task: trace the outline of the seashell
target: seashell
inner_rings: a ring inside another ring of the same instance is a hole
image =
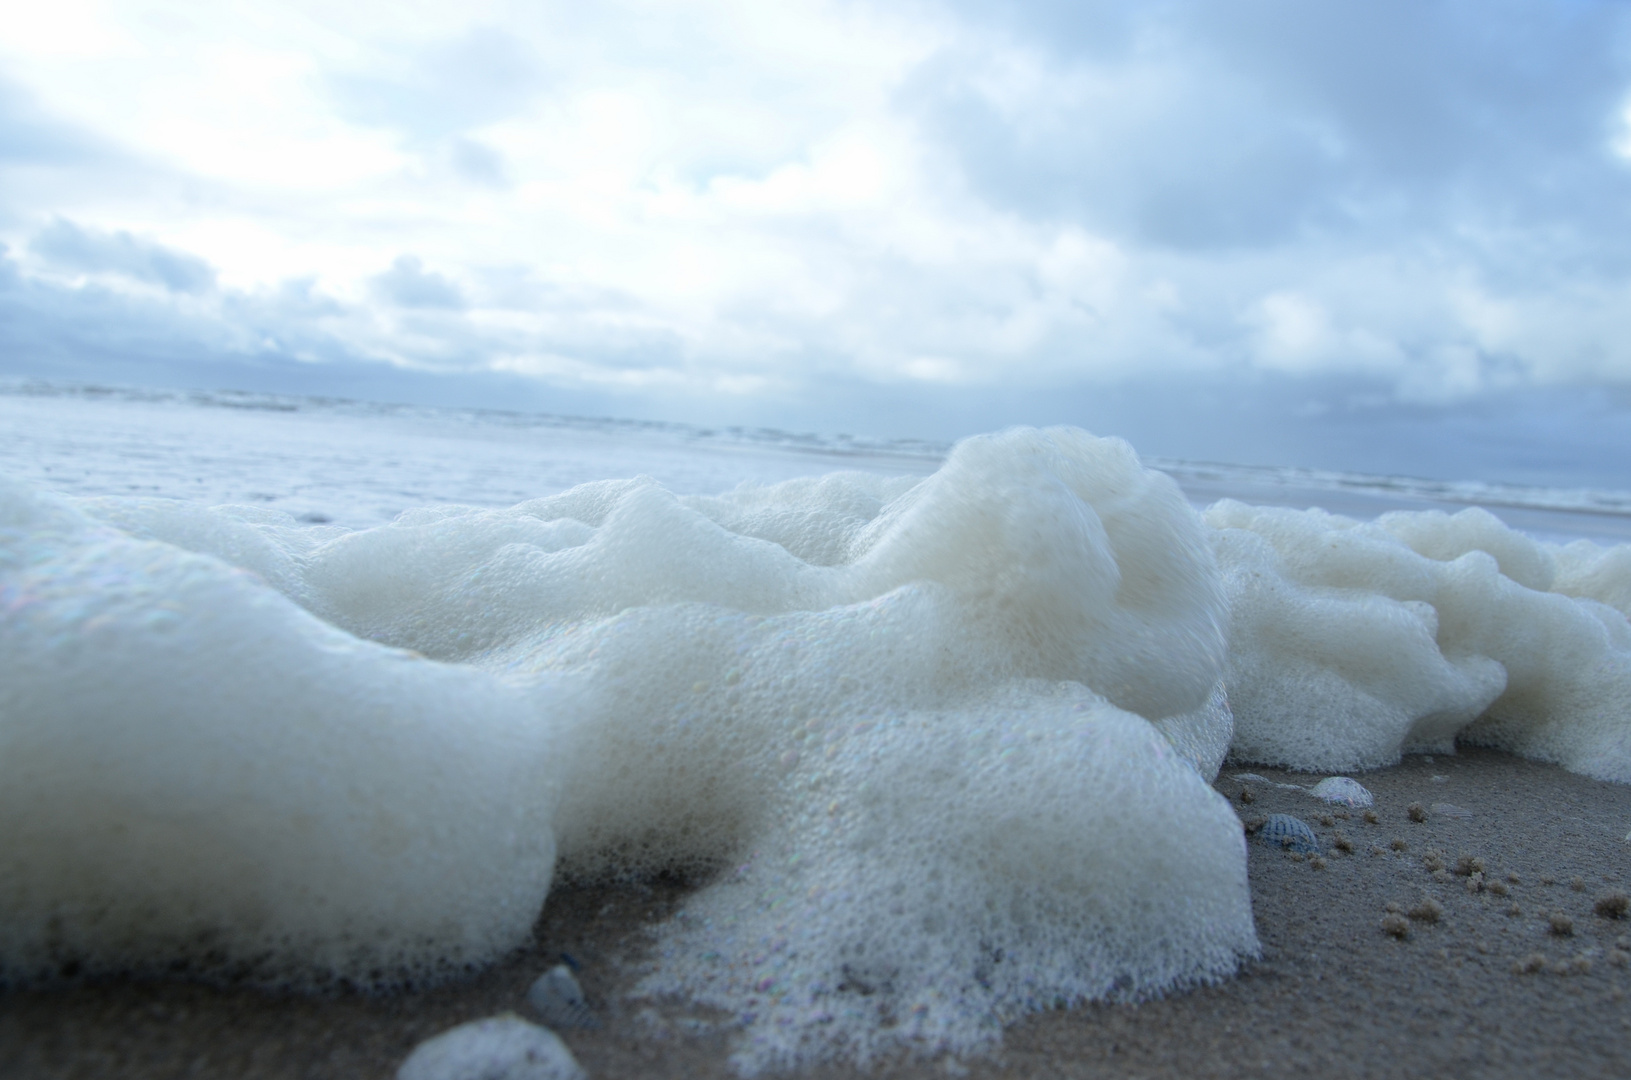
[[[478,1077],[490,1080],[587,1080],[587,1075],[558,1037],[551,1031],[510,1014],[462,1024],[421,1043],[399,1068],[395,1080],[467,1080]]]
[[[567,965],[560,964],[540,976],[527,991],[526,1000],[536,1013],[553,1027],[597,1028],[598,1022],[591,1011],[579,986]]]
[[[1295,853],[1316,853],[1320,851],[1320,842],[1309,825],[1294,816],[1283,814],[1271,814],[1256,834],[1259,840]]]
[[[1472,812],[1453,804],[1443,802],[1431,804],[1430,809],[1433,816],[1456,819],[1464,819],[1472,817]]]
[[[1309,794],[1329,803],[1341,803],[1352,808],[1368,808],[1374,806],[1374,797],[1366,788],[1350,778],[1339,776],[1334,776],[1321,781],[1309,790]]]

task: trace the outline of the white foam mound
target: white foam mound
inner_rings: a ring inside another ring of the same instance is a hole
[[[1097,999],[1133,999],[1229,975],[1254,944],[1240,826],[1232,813],[1149,724],[1072,684],[1017,686],[955,710],[889,711],[858,725],[820,725],[811,731],[771,809],[776,824],[759,832],[725,880],[701,892],[659,936],[661,958],[642,990],[728,1010],[747,1030],[733,1060],[746,1073],[843,1056],[863,1062],[902,1046],[920,1053],[969,1052],[996,1041],[1002,1023],[1031,1012]]]
[[[1492,745],[1602,779],[1631,782],[1631,627],[1623,610],[1631,585],[1627,549],[1544,545],[1509,529],[1485,511],[1392,513],[1366,524],[1320,512],[1257,508],[1226,500],[1207,511],[1232,606],[1228,684],[1236,725],[1232,757],[1322,772],[1392,764],[1404,751],[1450,751],[1456,738]]]
[[[324,624],[254,578],[217,560],[96,526],[63,503],[0,485],[0,843],[0,972],[12,979],[50,975],[63,968],[154,971],[177,965],[308,985],[337,978],[365,982],[424,976],[490,959],[524,939],[550,883],[553,854],[547,738],[524,698],[481,671],[439,664],[353,638]]]
[[[35,928],[0,943],[13,971],[71,954],[106,968],[183,954],[198,934],[239,963],[271,953],[286,970],[414,969],[429,957],[481,958],[524,934],[547,882],[552,829],[568,874],[615,875],[678,867],[734,867],[665,931],[648,992],[680,992],[731,1011],[743,1027],[742,1067],[981,1046],[1021,1012],[1089,998],[1143,996],[1223,976],[1255,948],[1239,822],[1209,785],[1233,727],[1223,692],[1225,601],[1207,532],[1170,478],[1143,469],[1127,444],[1070,430],[1021,430],[962,442],[935,476],[917,483],[846,474],[705,498],[678,498],[650,480],[605,481],[501,511],[438,507],[368,531],[309,530],[264,511],[101,500],[74,511],[13,492],[5,588],[58,596],[35,614],[7,612],[0,798],[29,808],[30,831],[0,833],[0,898]]]

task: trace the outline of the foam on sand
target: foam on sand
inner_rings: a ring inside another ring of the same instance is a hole
[[[304,985],[339,979],[367,982],[433,975],[489,959],[525,939],[552,878],[550,737],[525,697],[482,671],[436,663],[337,631],[248,574],[214,559],[96,525],[63,502],[7,486],[0,491],[0,818],[0,972],[15,980],[64,969],[161,971],[177,964]]]
[[[1023,1011],[1099,996],[1136,997],[1223,976],[1255,948],[1239,823],[1207,783],[1227,745],[1222,594],[1204,527],[1169,478],[1142,469],[1126,444],[1066,430],[1012,432],[962,443],[936,475],[921,483],[845,474],[704,498],[677,498],[650,480],[598,482],[502,511],[439,507],[369,531],[310,529],[264,510],[105,499],[80,504],[4,488],[0,794],[10,827],[0,838],[0,959],[13,979],[72,963],[99,969],[156,969],[177,960],[302,982],[407,978],[493,957],[523,938],[546,892],[557,840],[565,873],[582,877],[730,866],[665,932],[648,990],[679,992],[731,1010],[744,1028],[743,1067],[866,1055],[899,1044],[925,1051],[981,1046]]]
[[[1374,524],[1221,503],[1204,524],[1169,478],[1143,468],[1127,444],[1067,429],[1015,431],[963,441],[925,481],[843,473],[705,497],[678,497],[648,478],[596,482],[503,510],[437,506],[364,531],[308,527],[268,510],[124,499],[64,500],[0,487],[0,871],[0,964],[11,979],[82,968],[247,970],[296,984],[419,978],[496,957],[526,936],[555,872],[581,880],[691,869],[709,881],[665,927],[644,991],[727,1009],[742,1030],[737,1061],[744,1070],[887,1053],[978,1049],[1024,1012],[1089,999],[1134,999],[1226,976],[1255,948],[1240,822],[1209,784],[1225,754],[1348,772],[1467,734],[1597,775],[1631,780],[1625,688],[1630,647],[1616,553],[1538,546],[1484,515],[1392,515]]]
[[[1457,737],[1547,761],[1596,778],[1631,783],[1631,628],[1622,609],[1631,578],[1627,547],[1604,550],[1583,542],[1563,548],[1538,542],[1507,528],[1486,511],[1390,513],[1368,524],[1322,512],[1252,507],[1225,499],[1207,512],[1232,604],[1228,688],[1236,719],[1234,758],[1318,771],[1352,770],[1394,763],[1404,751],[1451,752]]]

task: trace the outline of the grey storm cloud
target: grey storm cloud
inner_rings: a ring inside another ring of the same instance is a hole
[[[959,12],[1043,56],[1053,78],[1047,98],[1024,98],[1018,111],[983,89],[988,54],[943,55],[918,74],[905,96],[986,197],[1025,213],[1068,217],[1136,241],[1184,248],[1271,245],[1311,232],[1348,232],[1390,237],[1449,219],[1598,229],[1607,221],[1625,223],[1631,175],[1609,146],[1631,79],[1631,8],[1607,3],[1431,0],[1336,4],[1249,0],[1223,5],[1184,0],[1134,5],[1089,2],[962,6]]]
[[[33,237],[29,249],[36,255],[61,269],[87,273],[112,273],[181,293],[203,293],[215,287],[215,271],[207,262],[197,256],[137,237],[126,231],[106,232],[84,228],[59,217]]]

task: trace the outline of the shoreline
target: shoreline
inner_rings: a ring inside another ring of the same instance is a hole
[[[1318,777],[1261,767],[1227,765],[1215,786],[1244,818],[1290,812],[1312,825],[1322,841],[1324,866],[1255,841],[1248,844],[1253,911],[1264,954],[1224,983],[1136,1005],[1095,1005],[1034,1015],[1007,1028],[1001,1049],[985,1059],[880,1061],[871,1070],[825,1066],[791,1076],[883,1078],[1065,1076],[1211,1077],[1310,1076],[1623,1076],[1631,1072],[1631,961],[1631,920],[1595,914],[1596,898],[1631,888],[1631,789],[1490,750],[1466,748],[1451,756],[1418,757],[1356,777],[1376,796],[1376,825],[1296,791],[1232,779],[1240,771],[1307,785]],[[314,998],[195,984],[109,979],[74,987],[0,992],[0,1075],[43,1078],[228,1076],[389,1079],[416,1043],[459,1023],[513,1010],[526,1017],[525,992],[531,980],[569,954],[602,1026],[558,1031],[591,1077],[731,1077],[728,1033],[667,1003],[628,1002],[650,926],[684,901],[684,883],[661,881],[643,885],[557,888],[539,919],[534,943],[499,965],[463,981],[409,993]],[[1462,855],[1485,861],[1485,889],[1453,870]],[[1469,817],[1429,809],[1421,823],[1409,819],[1411,803],[1460,807]],[[1381,930],[1391,903],[1408,929],[1401,940]],[[1441,910],[1436,921],[1406,914],[1426,898]],[[1436,875],[1425,860],[1433,849],[1446,866]],[[1572,933],[1555,933],[1552,914],[1568,919]],[[1333,846],[1337,832],[1353,843],[1351,854]]]

